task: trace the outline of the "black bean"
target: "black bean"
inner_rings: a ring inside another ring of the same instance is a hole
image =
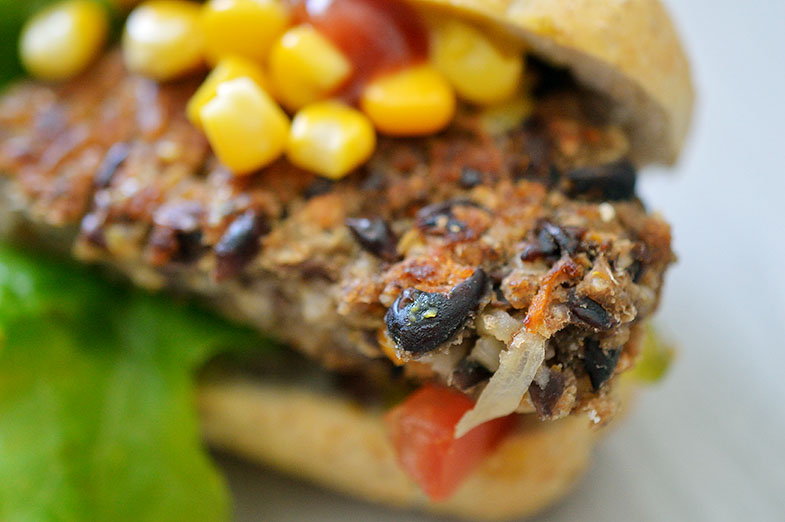
[[[483,366],[476,362],[468,359],[463,359],[452,373],[452,383],[460,389],[465,391],[488,379],[492,376],[492,372]]]
[[[334,185],[334,182],[325,178],[319,177],[307,186],[303,192],[303,197],[306,199],[310,199],[327,193],[331,191]]]
[[[556,406],[565,391],[566,383],[566,379],[561,372],[548,370],[549,378],[545,388],[541,388],[535,381],[529,388],[529,393],[538,415],[543,419],[548,419],[552,417]]]
[[[397,244],[398,240],[386,222],[382,218],[376,218],[351,218],[346,220],[346,224],[362,248],[375,255],[389,262],[394,262],[401,258],[397,250]]]
[[[130,151],[130,147],[125,143],[120,142],[115,144],[108,150],[97,171],[94,178],[94,186],[97,188],[105,188],[109,185],[117,170],[126,160]]]
[[[91,244],[100,248],[107,248],[104,226],[105,228],[107,217],[107,212],[98,208],[97,210],[86,215],[82,220],[80,227],[80,236],[85,239]]]
[[[645,267],[649,260],[648,253],[645,244],[641,243],[636,243],[632,248],[631,253],[634,259],[633,263],[627,268],[627,270],[631,277],[634,283],[639,283],[642,276],[645,271]]]
[[[533,261],[540,258],[548,258],[555,259],[559,257],[559,247],[551,235],[544,230],[540,230],[537,236],[537,240],[533,242],[527,243],[521,255],[521,259],[524,261]]]
[[[586,296],[580,296],[573,293],[568,300],[568,306],[573,315],[581,321],[598,330],[605,331],[610,329],[617,325],[616,319],[596,301]]]
[[[540,258],[544,258],[554,261],[564,254],[571,256],[576,253],[580,244],[580,238],[582,231],[574,227],[563,227],[544,220],[539,226],[539,230],[537,233],[537,239],[526,244],[521,255],[522,261],[533,261]]]
[[[215,247],[215,251],[217,258],[217,263],[215,274],[216,279],[221,280],[238,275],[244,266],[259,252],[260,246],[259,238],[270,230],[267,221],[254,210],[247,210],[231,223]]]
[[[485,272],[481,269],[476,269],[472,276],[455,286],[448,294],[424,292],[414,288],[409,288],[403,291],[388,310],[385,317],[388,333],[400,348],[407,352],[418,355],[432,351],[452,338],[476,312],[481,300],[487,289]]]
[[[434,235],[447,236],[450,240],[457,241],[465,240],[471,238],[473,233],[468,227],[468,225],[454,216],[454,209],[458,207],[472,207],[488,211],[487,209],[470,200],[454,200],[426,206],[417,213],[417,225],[423,232]]]
[[[579,245],[579,241],[578,237],[579,233],[576,229],[559,226],[547,221],[542,224],[542,228],[555,241],[562,253],[566,253],[571,256],[575,254]]]
[[[478,170],[474,168],[470,167],[464,167],[461,172],[459,183],[463,188],[470,189],[475,187],[479,185],[483,182],[483,174]]]
[[[567,182],[567,193],[572,196],[581,196],[597,200],[626,200],[634,197],[637,177],[635,168],[628,160],[623,160],[603,165],[582,167],[569,171],[566,176]]]
[[[584,367],[590,378],[592,386],[595,391],[599,390],[613,375],[621,353],[621,349],[613,349],[603,350],[600,346],[599,342],[595,339],[587,338],[584,343],[584,348],[583,361]]]
[[[417,216],[418,221],[424,221],[439,217],[440,216],[448,216],[453,214],[453,209],[457,207],[472,207],[484,210],[488,210],[474,201],[467,199],[454,199],[456,200],[447,201],[426,206],[418,211]]]
[[[196,261],[204,252],[205,248],[202,242],[202,235],[201,231],[196,231],[192,232],[178,232],[176,236],[178,244],[178,251],[175,260],[179,262],[187,264]]]

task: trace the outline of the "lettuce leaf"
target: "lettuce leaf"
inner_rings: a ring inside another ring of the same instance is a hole
[[[7,83],[23,73],[18,57],[17,45],[19,34],[24,23],[36,10],[48,4],[52,0],[0,0],[0,90]]]
[[[94,272],[57,260],[43,259],[0,245],[0,476],[0,520],[14,522],[60,520],[164,521],[173,520],[206,521],[226,520],[230,514],[227,489],[200,442],[194,402],[194,371],[210,356],[231,346],[271,349],[269,344],[248,330],[230,324],[192,306],[125,287],[113,287],[100,282]]]

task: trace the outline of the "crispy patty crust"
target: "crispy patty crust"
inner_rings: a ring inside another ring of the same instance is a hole
[[[665,269],[672,260],[669,227],[658,216],[649,214],[635,195],[636,168],[626,159],[630,147],[623,132],[603,117],[611,112],[601,101],[567,81],[562,73],[533,65],[537,75],[530,114],[519,123],[464,107],[450,128],[437,136],[417,139],[380,139],[376,153],[365,167],[336,183],[297,169],[283,159],[251,177],[235,178],[215,160],[203,135],[185,119],[185,105],[197,86],[197,79],[164,85],[126,74],[118,54],[113,52],[81,78],[60,88],[23,82],[0,99],[0,170],[5,221],[14,216],[13,233],[25,240],[44,236],[46,243],[63,242],[82,260],[109,264],[147,288],[172,288],[202,297],[227,314],[254,325],[336,369],[396,365],[414,379],[438,379],[475,395],[492,375],[504,328],[525,326],[549,340],[545,361],[520,408],[550,419],[585,409],[602,421],[612,413],[613,401],[608,394],[613,375],[634,363],[643,322],[656,308]]]

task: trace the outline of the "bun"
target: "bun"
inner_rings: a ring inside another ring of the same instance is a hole
[[[633,158],[640,164],[654,162],[670,164],[676,160],[684,142],[691,118],[694,95],[688,62],[678,36],[667,12],[658,0],[597,1],[588,0],[416,0],[415,4],[428,8],[447,9],[491,25],[491,30],[507,32],[522,40],[534,54],[556,65],[567,67],[581,83],[609,96],[615,103],[613,115],[627,130],[631,138]]]
[[[198,399],[205,439],[212,446],[276,468],[326,487],[369,501],[402,508],[413,508],[475,520],[493,520],[524,516],[541,510],[570,490],[589,463],[592,449],[603,430],[593,429],[586,415],[574,415],[555,422],[542,422],[532,415],[524,417],[520,427],[466,481],[452,498],[442,503],[432,504],[399,467],[384,428],[381,411],[371,412],[344,399],[305,389],[243,380],[230,380],[203,384]],[[621,386],[625,397],[630,394],[628,386]]]

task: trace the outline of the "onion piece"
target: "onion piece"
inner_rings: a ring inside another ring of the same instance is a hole
[[[500,356],[502,352],[506,347],[504,343],[494,338],[487,336],[481,336],[475,344],[469,356],[470,359],[480,364],[492,372],[496,372],[500,365]]]
[[[510,344],[513,337],[524,326],[522,321],[514,318],[509,314],[501,309],[481,314],[477,321],[477,331],[482,335],[492,336],[508,345]]]
[[[488,384],[481,394],[474,408],[465,413],[455,428],[455,437],[459,438],[474,428],[490,420],[511,414],[517,409],[522,398],[531,384],[538,369],[544,361],[546,339],[541,336],[527,332],[522,328],[512,339],[509,348],[501,353],[500,360],[500,367],[491,378]]]

